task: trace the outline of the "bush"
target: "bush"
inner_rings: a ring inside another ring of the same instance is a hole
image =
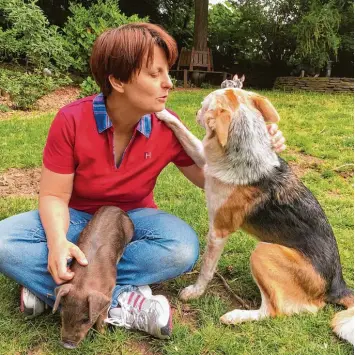
[[[80,98],[92,95],[100,92],[100,89],[93,78],[89,76],[82,82],[80,86],[81,90],[79,95],[79,99]]]
[[[29,66],[41,69],[48,67],[52,69],[57,68],[62,71],[67,70],[73,60],[68,53],[68,45],[63,37],[58,31],[58,27],[54,26],[50,26],[48,21],[39,6],[36,5],[37,0],[33,0],[27,3],[23,0],[0,0],[0,13],[4,16],[3,21],[5,28],[0,28],[0,59],[10,61],[19,61],[26,64],[26,69]]]
[[[0,105],[0,112],[8,112],[12,110],[6,105],[2,104],[1,104]]]
[[[72,57],[76,59],[72,63],[73,68],[79,72],[85,74],[89,74],[89,59],[94,41],[98,36],[108,28],[115,27],[128,23],[140,21],[147,22],[149,18],[144,18],[142,19],[135,15],[128,17],[121,13],[119,9],[117,0],[99,0],[87,9],[80,4],[71,4],[69,9],[72,14],[68,19],[63,29],[68,44],[70,42]]]
[[[50,92],[61,86],[66,85],[70,83],[70,79],[67,77],[45,76],[38,72],[31,73],[14,71],[6,69],[0,69],[0,90],[3,92],[8,93],[15,109],[31,109],[36,101],[45,94]]]

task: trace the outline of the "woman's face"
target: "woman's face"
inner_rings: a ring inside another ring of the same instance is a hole
[[[124,92],[122,92],[132,107],[143,114],[145,114],[162,111],[165,107],[169,91],[172,87],[172,83],[168,74],[169,68],[165,53],[160,47],[156,46],[154,48],[154,58],[149,67],[143,66],[139,74],[134,76],[131,82],[125,83],[123,85]],[[142,63],[146,63],[145,59]]]

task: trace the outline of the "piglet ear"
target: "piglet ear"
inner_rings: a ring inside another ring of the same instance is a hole
[[[266,123],[267,122],[278,122],[280,119],[279,115],[275,108],[271,103],[269,100],[262,96],[256,94],[252,94],[250,97],[256,109],[260,111]]]
[[[106,312],[111,303],[111,298],[100,292],[96,291],[91,291],[89,294],[88,298],[89,310],[89,314],[90,324],[94,324],[101,313]]]
[[[55,292],[56,298],[55,303],[53,307],[53,314],[56,312],[61,301],[61,298],[64,297],[72,290],[73,286],[72,284],[65,284],[55,288]]]
[[[238,80],[238,76],[236,73],[233,78],[234,81]]]
[[[240,79],[241,82],[244,82],[245,80],[245,76],[244,73]]]

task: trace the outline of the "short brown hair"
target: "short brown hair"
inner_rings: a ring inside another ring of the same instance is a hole
[[[177,46],[175,40],[160,26],[148,23],[131,23],[116,28],[105,31],[95,41],[90,59],[90,65],[92,73],[104,96],[108,96],[111,92],[112,88],[108,78],[110,75],[124,82],[129,82],[134,74],[140,71],[143,65],[144,56],[148,53],[147,58],[147,65],[153,60],[154,50],[154,46],[156,45],[163,49],[166,55],[169,67],[175,63],[177,56]]]

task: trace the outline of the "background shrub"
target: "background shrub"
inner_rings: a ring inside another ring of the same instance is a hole
[[[66,77],[46,76],[37,71],[33,73],[27,72],[22,72],[5,69],[0,69],[0,90],[10,95],[10,97],[15,109],[31,109],[36,101],[45,94],[61,86],[69,84],[71,80]]]
[[[3,16],[2,20],[3,24],[0,30],[0,59],[3,61],[15,61],[26,65],[26,69],[31,68],[37,68],[41,69],[45,67],[62,71],[67,70],[73,60],[70,56],[69,47],[65,39],[61,34],[57,26],[50,26],[48,21],[40,7],[36,5],[37,0],[32,0],[27,3],[22,0],[0,0],[0,12]]]
[[[72,15],[68,18],[63,30],[65,34],[67,43],[70,47],[71,58],[74,58],[71,64],[73,68],[80,73],[89,74],[89,58],[91,53],[91,49],[96,38],[107,29],[113,27],[117,27],[124,24],[138,21],[147,22],[148,18],[140,18],[136,15],[128,17],[121,13],[117,0],[98,0],[97,3],[93,3],[88,9],[79,4],[72,3],[69,8]]]
[[[88,96],[99,93],[100,92],[100,88],[99,87],[96,83],[94,79],[90,76],[89,76],[81,83],[80,88],[81,88],[79,96],[80,98]]]

